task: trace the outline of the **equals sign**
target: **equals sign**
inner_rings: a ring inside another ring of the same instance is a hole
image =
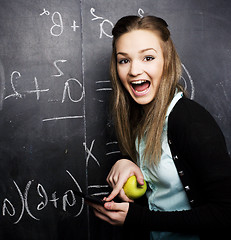
[[[114,154],[117,154],[121,152],[118,150],[114,150],[116,151],[111,151],[106,153],[106,157],[107,156]],[[106,143],[106,146],[114,145],[118,145],[118,142],[116,141],[112,141],[114,142],[110,142]]]
[[[98,84],[103,86],[103,85],[107,84],[105,85],[111,85],[108,87],[100,87],[96,89],[96,92],[105,92],[112,91],[111,84],[110,80],[107,80],[103,81],[96,81],[97,86]],[[104,100],[100,99],[99,102],[104,102]]]

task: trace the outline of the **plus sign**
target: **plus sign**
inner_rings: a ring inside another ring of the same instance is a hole
[[[48,201],[53,202],[55,208],[57,208],[57,201],[60,199],[56,197],[56,192],[52,193],[52,199]]]
[[[76,21],[74,19],[73,21],[73,25],[71,26],[73,29],[73,31],[76,31],[76,28],[80,28],[78,27],[80,26],[76,25]]]

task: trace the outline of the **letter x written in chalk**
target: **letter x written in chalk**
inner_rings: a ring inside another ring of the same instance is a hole
[[[87,168],[88,166],[89,159],[91,156],[100,168],[100,164],[96,158],[92,153],[92,150],[95,142],[95,138],[91,143],[90,149],[88,149],[86,144],[84,141],[83,146],[85,147],[85,151],[87,154],[86,163]]]

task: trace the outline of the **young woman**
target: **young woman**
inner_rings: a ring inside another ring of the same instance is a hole
[[[128,16],[119,20],[113,30],[113,51],[111,61],[111,71],[113,91],[113,114],[118,138],[123,155],[130,157],[121,159],[113,166],[108,176],[107,181],[113,189],[112,193],[106,198],[106,202],[103,207],[95,204],[89,204],[93,207],[96,216],[114,225],[123,225],[127,228],[146,230],[150,231],[150,239],[223,239],[222,236],[227,236],[231,221],[231,163],[223,135],[211,115],[202,107],[193,101],[186,98],[183,90],[179,83],[181,75],[181,63],[171,39],[167,24],[163,19],[151,16],[141,18],[136,16]],[[125,196],[122,187],[131,175],[136,175],[139,183],[143,185],[143,178],[147,181],[149,188],[147,192],[148,208],[134,203]],[[112,201],[117,194],[124,202],[118,203]]]

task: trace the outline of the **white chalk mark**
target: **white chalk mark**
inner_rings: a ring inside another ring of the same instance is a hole
[[[109,192],[102,192],[98,193],[90,194],[93,196],[99,196],[104,195],[102,196],[109,195]]]
[[[41,12],[40,16],[44,15],[44,14],[48,16],[50,13],[51,12],[47,11],[44,7],[42,14]]]
[[[65,83],[65,85],[63,93],[62,104],[65,101],[67,93],[68,93],[68,96],[71,101],[76,103],[77,102],[81,101],[84,95],[84,90],[82,85],[78,80],[74,78],[72,78],[68,79]],[[72,81],[78,84],[82,89],[82,93],[79,99],[72,99],[71,94],[69,82],[70,82]]]
[[[66,191],[63,197],[63,210],[66,211],[67,205],[71,207],[75,205],[76,204],[76,200],[74,194],[72,190],[67,190],[69,191]],[[72,197],[72,204],[68,199],[68,193],[70,193]]]
[[[85,148],[85,152],[88,154],[86,160],[86,165],[88,168],[89,159],[91,156],[100,168],[100,164],[96,158],[92,153],[93,146],[94,146],[95,141],[94,139],[91,143],[90,149],[88,149],[85,142],[84,141],[83,145]]]
[[[52,21],[54,25],[51,27],[50,31],[51,35],[58,37],[59,36],[63,33],[64,28],[61,14],[58,12],[54,12],[52,15]],[[57,16],[59,21],[57,24],[56,20],[57,22],[56,14]],[[55,33],[54,29],[59,29],[56,32],[58,33]]]
[[[29,215],[30,216],[34,219],[36,220],[40,220],[34,216],[33,215],[29,209],[28,200],[28,196],[29,190],[33,180],[31,181],[29,181],[26,186],[24,195],[25,207],[26,210]]]
[[[37,97],[37,100],[41,99],[40,98],[40,93],[42,92],[46,92],[50,90],[48,89],[44,89],[42,90],[29,90],[24,92],[26,93],[30,93],[28,94],[35,93],[36,93]]]
[[[5,77],[4,68],[2,64],[1,59],[0,60],[0,111],[2,110],[4,97],[5,91]]]
[[[78,27],[80,26],[76,25],[76,21],[74,19],[73,24],[71,27],[72,29],[73,27],[73,31],[76,32],[76,28],[80,28]]]
[[[183,69],[187,75],[191,85],[191,94],[190,99],[194,99],[195,95],[195,91],[194,82],[189,72],[183,63],[181,64],[183,68]],[[183,80],[185,81],[184,77]],[[187,88],[187,83],[186,86]]]
[[[41,99],[40,98],[40,93],[42,92],[46,92],[50,90],[48,89],[46,89],[40,90],[38,86],[38,82],[36,77],[34,77],[35,86],[35,90],[26,91],[26,93],[36,93],[37,97],[37,100]]]
[[[59,74],[53,75],[51,76],[55,77],[59,77],[63,75],[64,75],[64,74],[57,65],[57,63],[61,62],[62,63],[66,62],[68,60],[55,60],[53,63],[54,66],[57,70]]]
[[[105,144],[107,145],[118,144],[118,142],[116,141],[112,141],[114,142],[109,142]]]
[[[84,118],[84,116],[66,116],[64,117],[57,117],[44,119],[42,120],[43,122],[52,121],[58,120],[73,119],[77,119]]]
[[[110,38],[114,37],[110,34],[107,34],[104,29],[103,26],[106,22],[107,23],[111,25],[111,30],[114,26],[113,23],[110,21],[106,19],[101,23],[100,24],[100,37],[101,39],[103,34],[108,37]]]
[[[5,198],[3,202],[2,213],[3,216],[5,216],[6,212],[11,216],[14,216],[15,214],[15,209],[11,202],[6,198]],[[7,204],[10,206],[12,213],[10,211],[7,206]]]
[[[96,9],[92,8],[91,7],[90,12],[92,15],[93,16],[95,17],[91,19],[93,20],[91,21],[99,20],[100,19],[104,19],[101,17],[99,17],[94,14],[95,10]]]
[[[103,188],[107,188],[110,186],[108,185],[91,185],[87,187],[89,188],[88,189],[96,188],[97,189]],[[109,195],[109,192],[101,192],[97,193],[91,194],[93,196],[108,195]]]
[[[46,192],[44,188],[41,184],[38,184],[37,188],[37,192],[38,192],[40,197],[44,198],[44,201],[40,201],[42,202],[39,204],[38,203],[37,210],[41,210],[45,208],[47,206],[48,202],[48,197]]]
[[[144,14],[144,10],[140,8],[139,7],[138,14],[140,17],[144,17],[143,14]]]
[[[108,80],[104,80],[106,81],[96,81],[97,84],[104,83],[110,83],[112,81]]]
[[[229,98],[226,90],[222,82],[221,82],[218,84],[222,87],[224,95],[228,103],[229,99]]]
[[[112,88],[100,88],[95,91],[112,91]]]
[[[13,80],[14,75],[18,75],[14,78],[17,79],[21,78],[21,76],[20,72],[16,71],[14,71],[13,73],[12,71],[11,78],[11,86],[13,90],[14,93],[9,95],[5,97],[5,100],[11,97],[16,97],[16,99],[18,98],[22,98],[23,95],[18,92],[17,91],[15,85],[16,85]],[[32,93],[36,93],[37,99],[38,100],[40,99],[40,95],[42,92],[46,92],[50,90],[48,89],[39,89],[38,82],[37,78],[35,76],[34,78],[35,90],[31,90],[25,91],[22,93],[27,93],[31,94]]]
[[[65,171],[68,173],[68,174],[72,179],[77,187],[78,191],[82,192],[82,191],[77,181],[76,180],[68,170]],[[75,216],[76,217],[78,217],[81,213],[83,209],[84,205],[84,200],[82,197],[81,207],[79,211]]]
[[[110,186],[108,185],[91,185],[87,187],[89,188],[87,189],[94,188],[107,188]]]
[[[52,199],[48,201],[53,202],[55,208],[57,208],[57,201],[60,199],[56,197],[56,192],[52,193]]]
[[[187,86],[188,88],[187,83],[184,77],[182,75],[181,78],[183,80],[184,84],[184,89],[187,90]]]
[[[100,23],[99,27],[100,25],[100,34],[99,38],[102,38],[103,34],[104,35],[110,38],[114,37],[112,35],[105,32],[104,28],[104,24],[109,24],[111,28],[111,30],[114,26],[112,22],[107,19],[105,19],[102,17],[97,16],[95,13],[95,9],[93,7],[92,9],[91,7],[90,12],[94,18],[92,18],[92,21],[99,20],[104,20]]]
[[[21,219],[24,213],[25,207],[25,205],[23,195],[20,189],[15,181],[13,181],[14,185],[15,185],[17,190],[19,194],[22,205],[22,209],[19,217],[17,221],[14,222],[14,224],[17,224]]]
[[[17,79],[21,78],[21,76],[20,72],[16,71],[13,71],[11,75],[11,86],[12,88],[14,93],[10,95],[9,95],[4,98],[5,100],[11,97],[22,98],[22,94],[18,93],[16,90],[15,85],[13,79],[14,75],[18,75],[14,78]]]
[[[114,152],[110,152],[106,153],[107,157],[109,155],[116,154],[120,153],[120,151],[112,151]]]

